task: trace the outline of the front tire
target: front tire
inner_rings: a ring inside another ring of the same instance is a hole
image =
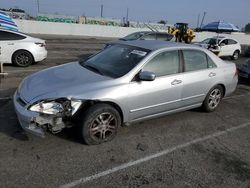
[[[79,122],[78,126],[80,129],[79,133],[81,138],[84,142],[85,143],[89,145],[95,145],[100,144],[104,142],[110,141],[116,136],[118,128],[121,124],[121,118],[119,112],[114,108],[110,105],[106,104],[96,104],[92,106],[83,114],[83,116]]]
[[[218,107],[220,103],[223,96],[223,90],[222,86],[218,85],[216,86],[209,91],[204,101],[203,100],[203,105],[202,107],[205,112],[210,112],[215,111]]]
[[[237,60],[238,59],[240,54],[238,50],[236,50],[231,57],[232,60]]]
[[[28,51],[22,50],[18,50],[20,51],[15,52],[12,57],[12,62],[15,66],[22,67],[26,67],[32,64],[33,62],[33,57]]]

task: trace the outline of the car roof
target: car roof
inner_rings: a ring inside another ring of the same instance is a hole
[[[0,31],[5,31],[19,34],[27,37],[27,35],[21,32],[9,29],[1,28],[0,27]]]
[[[130,33],[133,34],[137,33],[146,34],[152,34],[150,33],[155,34],[161,34],[172,35],[170,34],[165,32],[155,31],[137,31],[139,32]]]
[[[164,48],[184,47],[193,47],[197,48],[197,46],[195,45],[188,44],[176,42],[169,41],[155,40],[135,40],[131,41],[115,41],[111,43],[114,44],[122,44],[137,47],[147,49],[153,51]]]
[[[222,39],[220,40],[225,39],[229,39],[237,41],[237,40],[230,37],[222,36],[215,36],[211,38],[216,39]]]

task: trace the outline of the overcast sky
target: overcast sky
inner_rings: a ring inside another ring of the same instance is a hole
[[[93,16],[100,16],[100,8],[102,3],[104,6],[104,11],[103,13],[104,17],[115,18],[121,19],[126,16],[126,9],[129,8],[129,19],[137,21],[153,21],[166,20],[170,23],[173,24],[177,22],[187,22],[194,28],[197,24],[197,18],[199,14],[202,16],[205,10],[207,13],[205,23],[213,21],[224,20],[232,23],[240,27],[244,27],[246,23],[250,23],[250,0],[170,0],[99,0],[39,0],[40,8],[40,13],[56,13],[76,16],[80,15]],[[25,10],[28,13],[32,15],[36,15],[38,11],[37,6],[37,0],[0,0],[0,8],[9,8],[18,7]]]

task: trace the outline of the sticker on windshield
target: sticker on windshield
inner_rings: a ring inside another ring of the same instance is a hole
[[[143,51],[138,50],[134,50],[130,53],[135,54],[140,56],[144,56],[148,53]]]

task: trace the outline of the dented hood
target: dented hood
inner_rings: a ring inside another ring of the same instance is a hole
[[[20,86],[19,91],[20,95],[25,101],[29,102],[36,98],[39,98],[39,96],[45,96],[43,95],[54,97],[66,97],[70,95],[78,94],[74,92],[77,92],[87,90],[93,85],[93,83],[101,82],[112,79],[111,78],[100,75],[85,68],[81,66],[78,62],[73,62],[75,63],[70,63],[43,70],[28,77],[24,80]]]

